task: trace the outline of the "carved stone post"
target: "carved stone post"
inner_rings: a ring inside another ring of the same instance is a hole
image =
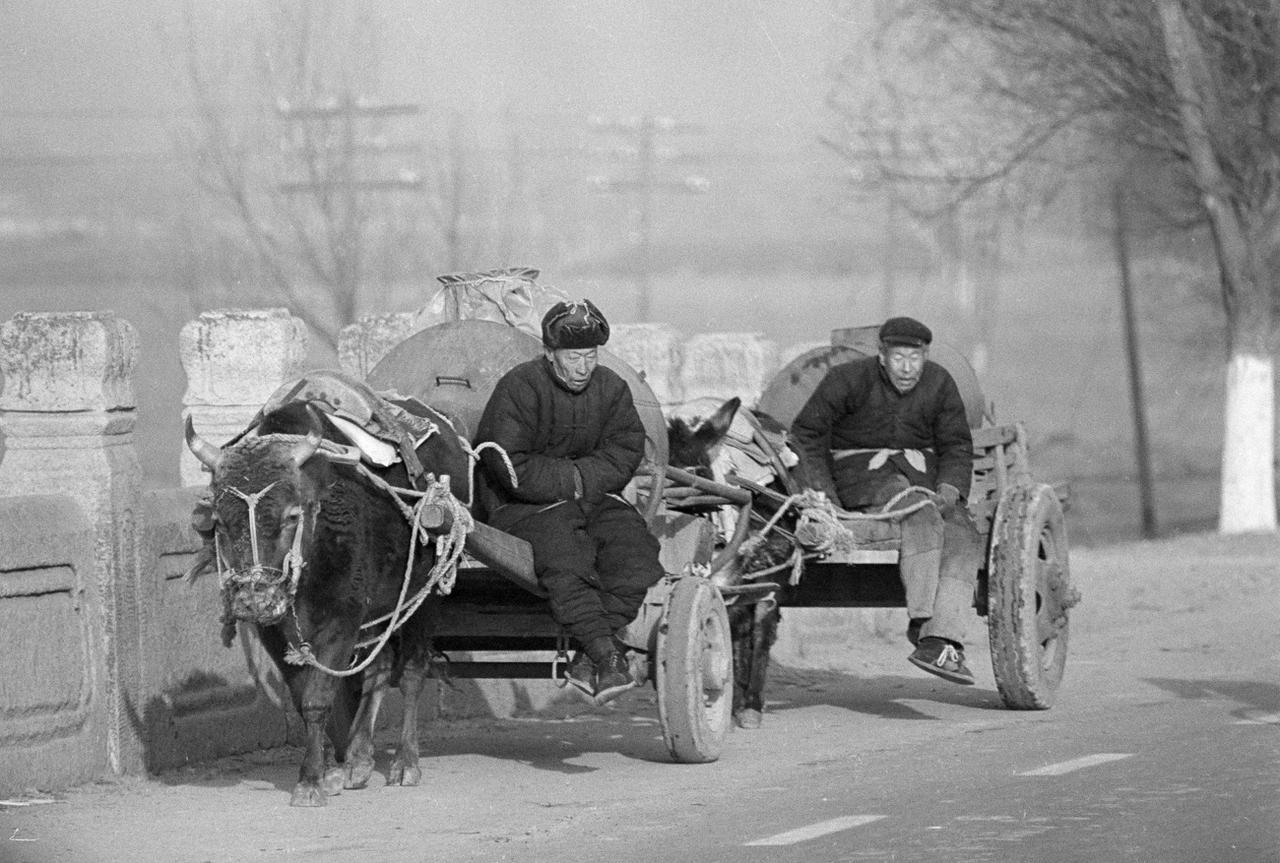
[[[187,375],[183,420],[189,415],[198,433],[209,442],[219,446],[244,429],[260,407],[281,384],[302,374],[307,347],[307,331],[303,321],[281,308],[247,310],[241,309],[207,311],[182,327],[179,339],[180,358]],[[180,454],[180,476],[183,486],[208,484],[208,472],[184,445]]]
[[[684,397],[680,379],[680,369],[682,361],[682,336],[673,326],[657,323],[621,324],[613,326],[607,349],[629,364],[643,376],[661,405],[666,408],[682,401]]]
[[[421,328],[417,323],[415,313],[401,312],[361,317],[357,322],[342,328],[339,334],[338,355],[340,368],[349,374],[361,379],[395,346]]]
[[[131,712],[139,675],[137,592],[138,542],[141,470],[133,439],[137,411],[132,378],[139,344],[133,325],[109,312],[21,313],[0,326],[0,426],[7,447],[0,465],[0,496],[62,495],[80,507],[93,529],[92,573],[76,573],[72,590],[76,603],[100,602],[102,626],[82,627],[79,634],[57,631],[53,620],[47,621],[48,650],[76,650],[80,645],[62,642],[63,635],[84,641],[91,667],[105,669],[105,682],[96,683],[106,704],[106,744],[108,765],[114,772],[135,772],[141,768],[141,742]]]
[[[758,333],[717,332],[695,334],[684,343],[681,382],[685,402],[701,399],[723,400],[733,396],[739,396],[747,407],[754,406],[766,383],[778,368],[779,352],[777,344]]]

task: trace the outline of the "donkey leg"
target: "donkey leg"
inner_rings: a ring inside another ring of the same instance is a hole
[[[735,715],[735,722],[744,729],[756,729],[762,724],[764,701],[763,696],[772,646],[776,640],[777,625],[780,617],[776,602],[770,598],[756,603],[752,610],[749,655],[749,666],[747,670],[741,709]]]

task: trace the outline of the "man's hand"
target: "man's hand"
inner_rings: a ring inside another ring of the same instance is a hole
[[[946,483],[940,483],[936,493],[938,500],[940,510],[945,517],[961,500],[960,491],[955,487]]]

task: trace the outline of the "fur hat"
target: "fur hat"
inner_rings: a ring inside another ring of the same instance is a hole
[[[610,332],[609,324],[595,305],[586,299],[568,302],[558,302],[548,310],[542,321],[542,340],[545,347],[551,350],[572,349],[586,349],[604,345],[608,340]]]
[[[926,347],[931,344],[932,336],[930,329],[922,323],[910,317],[894,317],[885,321],[879,329],[879,338],[882,344],[904,346],[916,348]]]

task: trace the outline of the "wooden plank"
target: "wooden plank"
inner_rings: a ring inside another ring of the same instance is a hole
[[[477,521],[466,537],[465,550],[477,560],[535,595],[544,597],[548,594],[538,583],[534,568],[531,546],[524,540]],[[452,527],[452,512],[443,506],[427,505],[420,508],[419,520],[423,527],[434,532],[446,532]]]
[[[975,451],[983,451],[999,445],[1006,445],[1015,441],[1017,436],[1017,425],[987,426],[972,430],[973,443]]]
[[[684,470],[670,466],[666,466],[665,473],[667,479],[696,489],[705,493],[722,497],[735,504],[741,506],[751,503],[751,494],[744,490],[703,478]]]
[[[843,553],[834,553],[821,558],[818,563],[845,564],[896,564],[899,559],[899,551],[895,549],[856,549]]]

